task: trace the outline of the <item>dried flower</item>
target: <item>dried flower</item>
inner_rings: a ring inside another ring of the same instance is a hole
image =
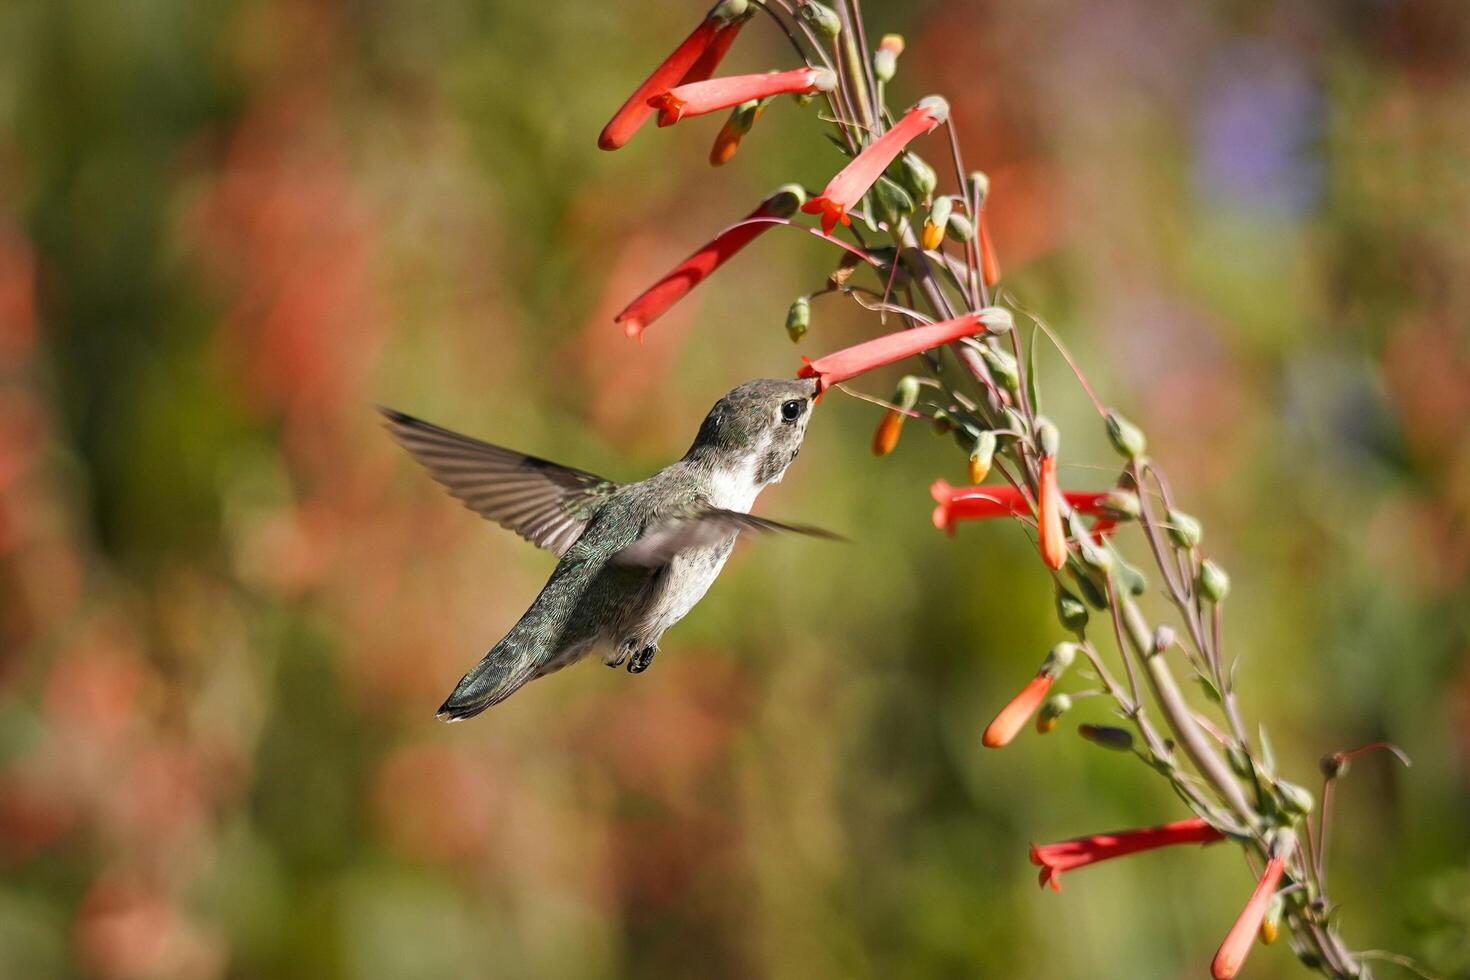
[[[766,223],[752,224],[742,223],[760,217],[790,217],[805,195],[797,185],[786,185],[767,198],[741,222],[727,229],[702,246],[657,282],[642,293],[614,318],[630,338],[640,338],[644,329],[686,295],[727,260],[772,226]]]
[[[1216,980],[1230,980],[1237,975],[1249,953],[1285,870],[1287,862],[1295,845],[1295,838],[1289,834],[1280,834],[1275,840],[1266,866],[1249,900],[1219,948],[1212,962],[1212,977]]]
[[[929,96],[915,105],[892,127],[858,154],[852,161],[830,180],[822,194],[804,204],[801,210],[813,214],[820,214],[823,232],[830,234],[837,223],[850,224],[849,212],[910,141],[932,130],[948,118],[949,108],[945,100],[937,96]]]
[[[1052,685],[1074,660],[1077,648],[1076,643],[1060,643],[1048,654],[1036,675],[995,717],[987,727],[982,737],[982,744],[989,748],[1003,747],[1013,740],[1045,699]]]
[[[702,60],[727,27],[735,32],[749,13],[748,0],[720,0],[688,37],[664,59],[613,115],[600,134],[598,144],[603,150],[613,150],[625,145],[653,112],[647,99],[686,81],[698,81],[699,73],[706,70],[705,79],[712,73],[724,51],[716,47],[716,54],[709,59]],[[726,50],[735,37],[732,32],[723,46]]]
[[[1127,730],[1113,726],[1083,724],[1078,727],[1078,734],[1086,740],[1101,747],[1117,751],[1130,751],[1133,746],[1133,734]]]
[[[807,67],[781,72],[729,76],[679,85],[647,98],[648,106],[658,110],[658,126],[665,127],[672,125],[684,118],[729,109],[751,101],[787,94],[798,94],[832,90],[837,84],[836,74],[828,69]]]
[[[1166,825],[1077,838],[1042,846],[1033,845],[1030,854],[1030,862],[1040,867],[1039,883],[1060,892],[1059,875],[1064,872],[1114,858],[1159,848],[1185,844],[1209,844],[1223,839],[1224,835],[1202,819],[1196,817]]]
[[[954,319],[895,332],[824,356],[814,361],[805,358],[797,377],[818,379],[818,395],[833,385],[843,382],[866,372],[980,332],[983,328],[978,314],[971,313]]]

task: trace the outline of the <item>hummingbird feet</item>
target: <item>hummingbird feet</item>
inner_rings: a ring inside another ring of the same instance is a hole
[[[627,669],[630,674],[639,674],[647,669],[658,649],[656,645],[650,644],[631,656],[628,663]]]

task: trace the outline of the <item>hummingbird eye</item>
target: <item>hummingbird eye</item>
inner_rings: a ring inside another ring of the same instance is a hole
[[[794,399],[783,403],[781,407],[781,420],[785,423],[794,423],[801,415],[804,409],[805,402]]]

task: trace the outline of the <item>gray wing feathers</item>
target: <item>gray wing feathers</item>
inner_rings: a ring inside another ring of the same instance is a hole
[[[600,503],[616,484],[590,473],[474,439],[391,409],[380,408],[390,433],[443,486],[471,510],[560,556],[577,540]]]
[[[706,508],[695,513],[674,519],[644,533],[637,541],[617,552],[612,558],[615,563],[650,567],[664,564],[680,552],[713,546],[733,533],[743,531],[796,533],[829,540],[843,540],[840,535],[817,527],[787,524],[739,512],[715,508]]]

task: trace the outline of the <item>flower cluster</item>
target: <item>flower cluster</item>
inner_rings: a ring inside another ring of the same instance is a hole
[[[1261,735],[1253,740],[1242,719],[1220,625],[1230,578],[1201,550],[1202,524],[1176,506],[1170,486],[1139,428],[1098,400],[1086,378],[1063,350],[1122,462],[1111,484],[1091,489],[1063,488],[1060,428],[1041,413],[1037,346],[1060,341],[1040,320],[1024,339],[1009,296],[996,295],[1002,274],[987,219],[992,183],[982,171],[966,171],[948,102],[932,94],[893,114],[884,103],[905,44],[890,34],[869,51],[858,4],[843,0],[834,9],[813,0],[721,0],[626,100],[603,130],[600,146],[615,150],[656,113],[659,127],[728,109],[708,158],[713,165],[726,164],[770,105],[785,95],[801,105],[824,99],[837,146],[850,158],[816,194],[789,184],[718,234],[633,300],[615,319],[632,338],[771,227],[795,227],[840,249],[839,261],[824,287],[793,301],[784,324],[793,343],[809,334],[816,296],[845,296],[897,327],[862,343],[801,361],[797,376],[816,379],[818,396],[894,364],[912,364],[887,401],[864,395],[884,408],[871,443],[877,457],[896,452],[907,419],[929,417],[936,432],[953,435],[965,454],[967,487],[933,482],[934,525],[954,536],[958,523],[1006,518],[1029,533],[1055,590],[1058,624],[1073,638],[1056,644],[1021,690],[999,710],[979,738],[985,748],[1005,748],[1031,723],[1044,735],[1087,698],[1110,701],[1118,718],[1081,722],[1075,732],[1090,745],[1136,756],[1168,781],[1194,815],[1162,826],[1080,838],[1031,849],[1042,883],[1057,890],[1059,874],[1112,858],[1175,845],[1234,841],[1261,866],[1256,889],[1212,961],[1216,980],[1236,976],[1256,936],[1271,942],[1284,920],[1301,961],[1332,977],[1360,977],[1361,961],[1337,935],[1323,869],[1328,794],[1314,836],[1307,822],[1314,796],[1280,776]],[[769,15],[801,54],[801,66],[718,78],[715,70],[741,27],[759,11]],[[1137,599],[1155,586],[1125,556],[1124,535],[1146,550],[1181,626],[1150,626]],[[915,148],[943,128],[955,173],[949,189]],[[1175,675],[1181,667],[1199,682],[1218,721],[1188,702]],[[1073,665],[1093,686],[1069,693],[1056,690]],[[1109,637],[1115,647],[1112,668],[1094,633]]]

